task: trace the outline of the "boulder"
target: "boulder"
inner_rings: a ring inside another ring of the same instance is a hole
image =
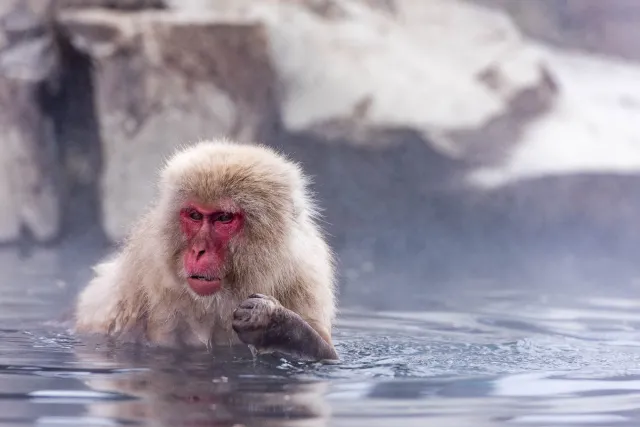
[[[522,127],[521,135],[516,146],[511,150],[509,158],[497,165],[484,165],[476,170],[470,177],[474,185],[493,188],[512,182],[552,175],[566,175],[583,173],[634,174],[640,172],[640,129],[637,125],[637,116],[640,105],[640,89],[636,83],[640,78],[640,64],[636,64],[563,51],[541,46],[539,52],[562,90],[552,107]]]
[[[103,224],[108,236],[119,240],[152,196],[156,171],[165,157],[181,144],[204,138],[228,136],[247,141],[277,141],[272,125],[279,122],[279,131],[370,148],[389,146],[394,141],[387,132],[402,128],[419,134],[424,143],[449,158],[464,159],[472,152],[480,153],[485,126],[497,143],[511,145],[520,126],[547,108],[555,93],[552,80],[535,54],[504,15],[478,6],[441,0],[428,2],[396,1],[391,13],[385,2],[346,0],[337,2],[295,1],[254,2],[245,0],[208,2],[196,0],[188,2],[169,1],[169,10],[126,13],[102,9],[66,10],[58,18],[75,47],[87,53],[95,63],[95,103],[104,155],[101,194]],[[526,108],[515,108],[523,97],[527,100]],[[509,126],[499,125],[509,119]]]
[[[233,2],[198,0],[185,2],[174,0],[167,5],[190,16],[196,16],[206,10],[228,15],[249,17],[263,24],[267,31],[272,61],[281,87],[280,109],[283,125],[287,132],[302,132],[334,141],[345,140],[370,147],[389,145],[384,129],[411,129],[422,133],[424,141],[450,156],[465,156],[467,150],[481,151],[474,145],[479,140],[466,135],[507,115],[514,129],[520,125],[510,108],[514,100],[526,96],[530,111],[540,112],[547,108],[550,77],[538,57],[505,14],[460,1],[437,0],[418,2],[411,0],[377,1],[368,0],[255,2],[243,0]],[[493,137],[513,142],[510,135],[498,135],[494,125]],[[467,131],[459,140],[455,131]]]
[[[577,50],[633,60],[640,60],[640,53],[637,48],[637,41],[640,36],[640,2],[633,0],[547,0],[525,1],[501,0],[472,0],[476,3],[493,7],[509,14],[526,35],[568,50]]]
[[[520,33],[503,10],[477,5],[491,3],[510,10],[517,17],[565,31],[563,19],[556,2],[429,0],[273,0],[268,2],[232,0],[58,0],[57,29],[52,30],[46,3],[14,0],[0,4],[0,143],[7,149],[0,154],[0,241],[13,240],[25,228],[42,241],[60,232],[60,205],[71,214],[62,216],[75,224],[82,218],[98,219],[110,240],[120,240],[153,196],[158,167],[177,147],[200,139],[224,136],[276,146],[304,164],[322,203],[327,227],[347,279],[385,285],[403,280],[421,283],[429,276],[445,283],[465,269],[478,277],[521,262],[533,270],[546,270],[536,263],[540,256],[553,260],[548,271],[556,275],[555,259],[569,262],[589,252],[620,259],[635,254],[640,240],[640,156],[636,118],[640,97],[635,83],[640,77],[640,65],[538,44]],[[595,20],[596,0],[568,0],[561,3]],[[72,204],[66,194],[75,191],[87,194],[88,201]],[[607,11],[620,10],[623,0],[612,0]],[[100,208],[99,216],[83,208]]]
[[[118,240],[126,233],[131,222],[141,213],[154,194],[154,183],[163,160],[182,144],[215,137],[226,136],[246,141],[260,139],[262,133],[270,128],[278,111],[274,90],[275,78],[269,58],[267,35],[260,24],[244,19],[222,19],[214,14],[206,13],[187,19],[179,13],[160,11],[126,13],[101,9],[66,10],[61,13],[59,19],[75,48],[87,53],[94,63],[95,110],[101,139],[103,170],[100,186],[100,197],[104,230],[111,239]]]
[[[24,229],[38,241],[48,241],[54,239],[60,231],[60,195],[62,191],[56,141],[52,119],[44,104],[46,99],[57,91],[59,67],[59,58],[52,26],[51,0],[9,0],[0,5],[0,130],[0,147],[0,198],[2,205],[0,212],[0,243],[19,239]]]
[[[57,5],[60,9],[83,8],[102,8],[133,11],[147,9],[162,9],[166,6],[164,0],[57,0]]]
[[[518,143],[503,162],[481,165],[466,176],[467,183],[480,197],[472,210],[483,206],[498,217],[510,216],[509,221],[529,230],[578,230],[583,239],[587,234],[620,241],[640,241],[640,230],[636,219],[640,214],[640,130],[636,124],[640,98],[640,91],[636,83],[640,78],[640,65],[544,47],[540,47],[539,52],[562,90],[553,107],[522,128]]]

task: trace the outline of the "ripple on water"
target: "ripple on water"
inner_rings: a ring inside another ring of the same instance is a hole
[[[57,279],[56,262],[48,262],[49,276],[35,276],[25,267],[13,272],[25,286],[0,286],[0,425],[244,425],[293,427],[335,425],[375,427],[379,426],[468,425],[478,426],[637,425],[640,418],[640,317],[637,311],[640,300],[589,297],[555,298],[514,292],[496,297],[480,292],[481,298],[452,294],[423,312],[373,312],[343,310],[334,337],[343,361],[335,365],[299,363],[276,358],[253,360],[248,352],[221,349],[215,354],[145,350],[89,344],[42,322],[63,309],[68,293],[61,287],[51,286]]]

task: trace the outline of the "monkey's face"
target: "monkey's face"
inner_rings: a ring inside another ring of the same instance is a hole
[[[229,243],[236,237],[240,235],[244,227],[245,218],[241,211],[235,208],[233,204],[229,202],[206,206],[188,202],[180,210],[180,227],[186,241],[186,246],[182,255],[182,261],[189,287],[199,296],[207,296],[212,295],[221,289],[227,265],[229,265]]]
[[[287,258],[291,232],[297,224],[297,216],[304,211],[307,202],[304,190],[305,182],[298,167],[264,148],[247,145],[219,144],[202,143],[180,153],[170,161],[163,171],[159,185],[159,199],[153,212],[159,226],[157,231],[159,250],[175,279],[172,285],[189,287],[191,296],[209,296],[222,297],[229,294],[239,296],[275,284],[274,276],[289,265]]]

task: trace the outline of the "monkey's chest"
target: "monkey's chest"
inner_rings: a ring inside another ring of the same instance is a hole
[[[218,320],[217,318],[209,322],[188,321],[185,325],[185,339],[188,339],[191,345],[229,345],[239,343],[239,340],[229,325]]]
[[[216,316],[212,316],[202,319],[195,319],[188,316],[178,316],[171,319],[166,319],[160,322],[154,322],[148,329],[148,338],[156,343],[172,346],[207,347],[213,345],[232,345],[240,343],[239,339],[231,327],[230,322],[226,322]]]

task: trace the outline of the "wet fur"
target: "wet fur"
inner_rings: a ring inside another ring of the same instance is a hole
[[[120,251],[111,258],[95,267],[95,277],[79,295],[75,315],[77,332],[103,334],[129,341],[144,341],[165,346],[187,345],[193,346],[239,343],[238,338],[231,326],[233,310],[251,294],[258,293],[273,296],[285,307],[297,313],[329,342],[335,311],[333,256],[322,235],[316,221],[317,211],[307,189],[307,180],[298,165],[264,146],[239,144],[224,140],[203,142],[179,150],[165,165],[160,175],[158,196],[147,212],[134,226]],[[230,242],[230,259],[224,270],[223,290],[209,297],[199,297],[188,288],[180,256],[186,244],[177,219],[180,207],[186,199],[204,202],[219,201],[232,201],[243,209],[247,217],[243,234]]]

